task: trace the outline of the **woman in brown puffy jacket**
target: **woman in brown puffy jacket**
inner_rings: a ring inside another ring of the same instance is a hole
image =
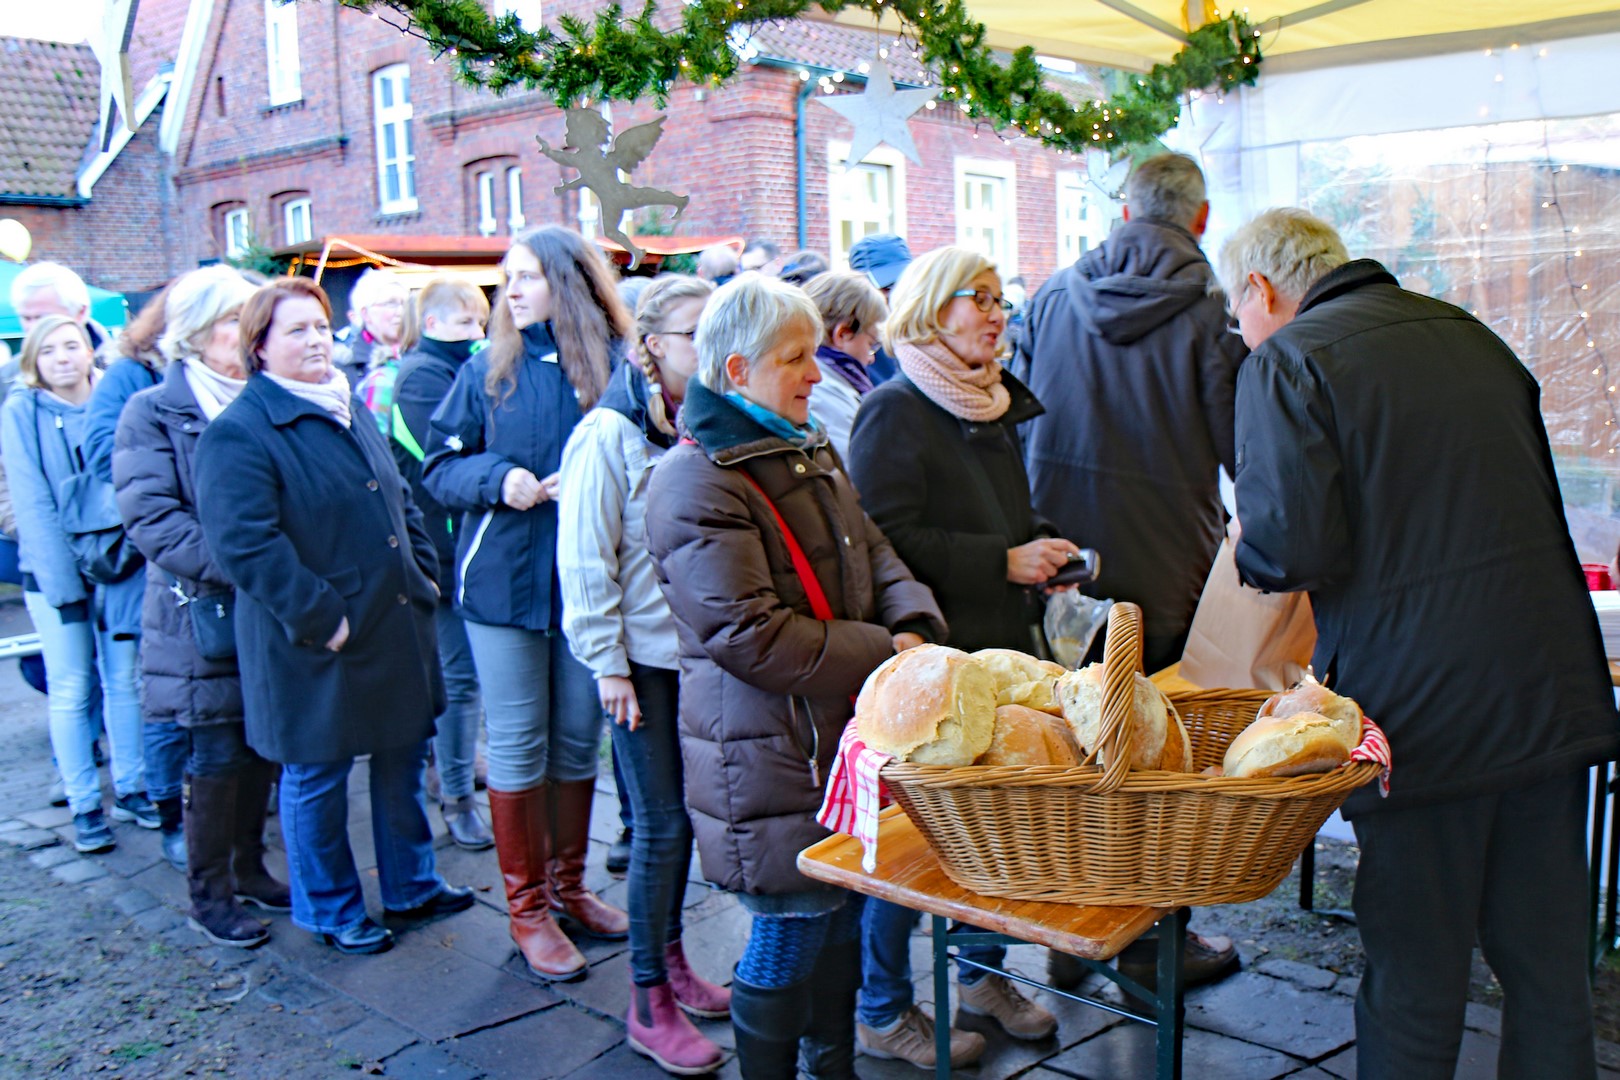
[[[915,580],[868,517],[807,404],[820,375],[814,356],[822,334],[820,314],[801,289],[751,274],[718,290],[705,309],[697,330],[698,371],[681,409],[682,443],[664,456],[651,483],[647,518],[650,549],[678,628],[681,672],[680,727],[689,808],[705,877],[738,897],[753,917],[749,941],[732,985],[732,1016],[742,1074],[747,1078],[793,1076],[802,1038],[807,1071],[815,1077],[853,1077],[854,996],[860,982],[858,897],[804,878],[795,867],[797,852],[828,835],[814,819],[853,696],[871,670],[894,652],[944,635],[944,622],[929,590]],[[789,551],[797,544],[810,572],[802,578]]]

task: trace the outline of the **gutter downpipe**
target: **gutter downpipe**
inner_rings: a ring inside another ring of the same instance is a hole
[[[807,198],[807,176],[805,113],[805,103],[818,86],[814,81],[805,80],[796,97],[794,118],[796,159],[796,210],[798,250],[804,250],[808,247]]]

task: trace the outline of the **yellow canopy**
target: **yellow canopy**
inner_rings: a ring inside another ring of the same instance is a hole
[[[1429,0],[1257,0],[1240,9],[1261,33],[1267,70],[1278,72],[1512,44],[1513,40],[1544,40],[1620,30],[1620,4],[1590,0],[1486,0],[1435,2]],[[1191,16],[1194,27],[1227,11],[1222,5],[1185,0],[968,0],[969,13],[986,24],[988,45],[1009,50],[1031,44],[1040,54],[1132,70],[1143,70],[1172,58],[1181,47]],[[848,8],[837,20],[855,26],[871,26],[871,16]]]

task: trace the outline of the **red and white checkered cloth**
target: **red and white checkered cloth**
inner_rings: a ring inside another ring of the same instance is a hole
[[[1364,716],[1362,722],[1362,738],[1360,743],[1350,754],[1350,761],[1367,762],[1382,765],[1379,781],[1380,795],[1387,798],[1389,791],[1389,782],[1392,765],[1392,757],[1388,740],[1381,728],[1370,719]]]
[[[829,777],[824,802],[817,814],[817,820],[831,831],[856,837],[863,845],[862,868],[868,873],[875,873],[880,810],[889,803],[879,776],[881,769],[892,760],[891,756],[869,749],[859,737],[855,720],[851,719],[844,730]]]
[[[851,719],[843,732],[829,778],[824,802],[817,814],[817,820],[831,831],[856,837],[863,846],[862,868],[868,873],[875,873],[880,810],[889,803],[880,778],[881,769],[892,760],[891,756],[869,749],[859,737],[855,720]],[[1369,762],[1382,766],[1379,781],[1381,795],[1388,796],[1392,756],[1387,738],[1377,723],[1363,717],[1361,743],[1351,752],[1350,761]]]

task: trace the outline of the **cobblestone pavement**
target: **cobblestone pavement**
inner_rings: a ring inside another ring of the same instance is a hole
[[[440,870],[449,881],[479,889],[473,909],[426,924],[396,925],[397,947],[377,957],[341,957],[277,915],[269,944],[251,952],[217,948],[184,926],[185,880],[160,860],[156,833],[114,824],[120,846],[109,855],[79,856],[71,849],[69,812],[44,806],[51,773],[44,701],[4,661],[0,666],[0,1076],[321,1078],[366,1075],[448,1080],[654,1077],[664,1075],[628,1048],[622,1024],[629,988],[625,943],[581,942],[592,966],[584,981],[549,986],[531,979],[510,945],[494,853],[464,853],[440,837]],[[1188,996],[1184,1075],[1199,1080],[1324,1080],[1354,1077],[1352,997],[1357,978],[1307,961],[1317,954],[1244,940],[1245,972]],[[989,1031],[990,1051],[971,1077],[1116,1080],[1152,1076],[1152,1029],[1106,1013],[1048,997],[1062,1024],[1057,1035],[1041,1043],[1018,1043]],[[725,981],[741,950],[747,918],[728,898],[700,883],[695,870],[686,899],[687,952],[706,975]],[[1493,1008],[1471,1004],[1459,1078],[1493,1076],[1499,1015]],[[605,848],[618,829],[609,773],[596,807],[588,881],[608,900],[623,903],[625,885],[600,869]],[[374,914],[379,914],[363,765],[351,784],[351,834]],[[920,935],[912,942],[919,1001],[932,1002],[928,939]],[[925,1076],[909,1066],[861,1057],[856,1067],[871,1080]],[[1037,977],[1044,973],[1044,952],[1022,945],[1011,950],[1010,966]],[[0,637],[28,629],[20,604],[0,602]],[[701,1022],[707,1034],[728,1049],[733,1045],[728,1024]],[[1216,911],[1200,914],[1195,926],[1239,930]],[[1287,905],[1296,886],[1290,881],[1270,902]],[[283,871],[278,835],[272,835],[272,866]],[[1620,1065],[1620,1051],[1604,1044],[1605,1063]],[[734,1059],[720,1075],[738,1076]]]

